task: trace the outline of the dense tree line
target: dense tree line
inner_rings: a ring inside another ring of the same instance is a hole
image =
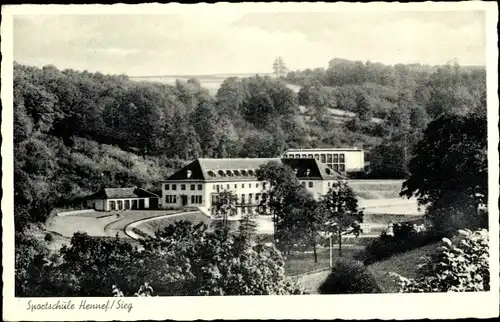
[[[115,76],[69,70],[61,71],[52,66],[40,68],[14,64],[14,117],[16,221],[21,230],[26,222],[43,221],[54,207],[78,201],[83,196],[104,186],[141,186],[155,190],[155,184],[181,165],[183,161],[198,157],[275,156],[283,151],[288,141],[293,140],[296,133],[297,102],[295,94],[281,82],[259,76],[235,82],[234,88],[225,86],[215,99],[194,78],[184,83],[179,81],[173,86],[163,84],[134,82],[123,76]]]
[[[206,226],[202,223],[195,225],[187,221],[180,221],[157,232],[156,237],[141,241],[142,250],[116,238],[100,239],[80,233],[74,234],[69,245],[63,247],[57,252],[50,252],[45,242],[31,239],[27,239],[16,248],[16,296],[38,297],[43,296],[111,296],[113,291],[119,290],[126,296],[132,296],[143,285],[150,286],[154,296],[166,296],[255,295],[282,295],[303,294],[307,291],[284,274],[284,260],[280,252],[273,246],[266,246],[250,242],[240,234],[228,234],[221,229],[209,234]]]

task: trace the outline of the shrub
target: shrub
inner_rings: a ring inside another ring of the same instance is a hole
[[[346,294],[369,293],[380,293],[381,291],[374,277],[370,274],[365,266],[360,261],[341,259],[334,266],[331,273],[319,288],[320,294]]]
[[[48,234],[45,234],[44,240],[48,242],[54,241],[53,240],[53,236],[51,234],[47,233]]]
[[[438,241],[444,236],[440,233],[437,233],[433,231],[422,231],[418,232],[414,230],[413,224],[407,223],[402,223],[400,224],[395,224],[393,230],[394,234],[392,236],[387,234],[386,232],[382,232],[379,238],[373,241],[365,247],[366,248],[354,256],[354,258],[361,261],[366,265],[368,265],[378,261],[386,259],[396,254],[403,253]]]
[[[488,262],[489,258],[488,235],[486,230],[477,231],[473,232],[469,230],[460,230],[459,235],[453,242],[447,238],[443,238],[443,245],[441,251],[431,256],[426,258],[425,262],[419,267],[419,277],[414,279],[409,279],[392,272],[391,275],[398,279],[400,284],[400,292],[412,293],[427,292],[446,292],[453,291],[457,292],[476,291],[489,291],[490,288],[489,283],[490,279]]]

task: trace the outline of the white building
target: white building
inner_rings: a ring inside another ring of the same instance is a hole
[[[87,197],[87,206],[96,210],[101,211],[127,210],[156,209],[158,208],[159,196],[155,194],[140,188],[105,188]]]
[[[339,173],[360,172],[364,171],[365,163],[363,150],[359,148],[309,148],[307,149],[289,149],[284,153],[283,158],[292,159],[314,158],[327,167]]]
[[[161,183],[162,193],[160,201],[160,208],[173,208],[196,207],[208,213],[212,212],[212,205],[219,193],[225,190],[231,191],[238,196],[238,213],[254,212],[260,202],[262,194],[270,185],[257,179],[257,171],[262,164],[273,161],[287,165],[294,169],[300,182],[311,192],[316,199],[325,194],[333,184],[344,178],[338,173],[326,167],[314,159],[249,158],[242,159],[199,159],[192,162],[172,175]]]

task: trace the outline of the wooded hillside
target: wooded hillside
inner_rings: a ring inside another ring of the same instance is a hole
[[[66,205],[103,186],[140,186],[154,190],[156,182],[182,165],[183,161],[198,157],[274,157],[291,147],[335,147],[358,146],[367,150],[373,177],[405,177],[412,149],[429,121],[444,113],[460,114],[478,108],[485,99],[485,69],[454,66],[431,67],[416,65],[388,66],[334,59],[328,68],[291,72],[281,79],[257,76],[249,78],[227,78],[215,97],[211,96],[195,79],[170,85],[131,81],[127,76],[62,70],[49,66],[39,68],[14,64],[15,214],[18,229],[28,222],[44,220],[52,208],[58,205]],[[338,109],[357,113],[352,119],[339,123],[331,109]],[[297,95],[286,84],[300,85],[301,89]],[[299,105],[307,107],[307,113],[301,113]],[[372,117],[380,118],[383,122],[373,122]]]

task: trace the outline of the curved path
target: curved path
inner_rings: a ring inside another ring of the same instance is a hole
[[[177,213],[173,213],[153,217],[149,218],[140,219],[132,222],[130,222],[124,227],[123,231],[126,236],[135,240],[137,240],[141,239],[141,236],[134,232],[134,228],[136,228],[140,225],[145,223],[165,218],[173,218],[187,215],[192,214],[199,214],[199,213],[203,214],[203,212],[197,210],[195,211],[184,211]]]

